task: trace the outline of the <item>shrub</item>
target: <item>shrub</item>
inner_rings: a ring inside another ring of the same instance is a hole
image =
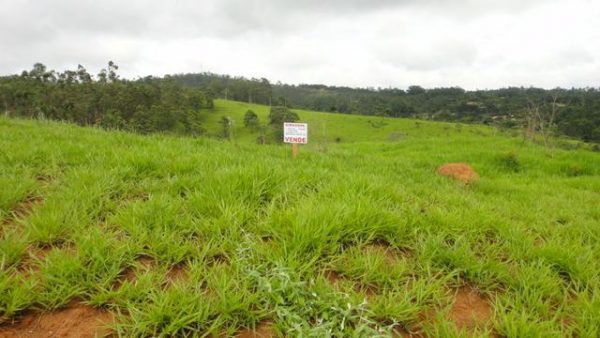
[[[260,121],[258,116],[255,112],[251,110],[247,110],[244,116],[244,126],[254,131],[258,130],[260,126]]]
[[[521,169],[521,164],[517,154],[514,152],[508,152],[498,156],[497,162],[498,161],[500,167],[507,171],[514,172],[519,172]]]
[[[283,142],[283,123],[288,122],[295,122],[300,119],[298,114],[290,110],[286,107],[281,107],[273,106],[270,111],[269,118],[269,124],[273,129],[273,140],[278,143]]]

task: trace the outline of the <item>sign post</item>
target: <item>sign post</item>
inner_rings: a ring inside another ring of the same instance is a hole
[[[299,152],[299,144],[307,144],[308,138],[308,125],[305,123],[289,123],[285,122],[284,125],[284,143],[292,143],[292,157],[296,158]]]

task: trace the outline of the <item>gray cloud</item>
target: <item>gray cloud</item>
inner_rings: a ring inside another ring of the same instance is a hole
[[[467,88],[515,85],[560,86],[598,86],[596,76],[600,71],[600,22],[600,3],[584,0],[493,1],[489,0],[343,0],[321,1],[230,0],[122,1],[60,0],[41,2],[30,0],[0,0],[0,74],[12,73],[29,68],[38,60],[57,70],[83,64],[93,71],[103,67],[109,59],[119,63],[123,75],[131,77],[179,72],[210,71],[249,76],[264,76],[274,81],[320,83],[356,86],[460,85]]]

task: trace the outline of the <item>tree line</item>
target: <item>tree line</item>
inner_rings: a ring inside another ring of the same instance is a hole
[[[542,133],[563,134],[590,142],[600,142],[600,88],[545,89],[530,87],[513,87],[490,90],[478,90],[468,91],[458,87],[437,88],[427,89],[420,86],[411,86],[406,89],[390,88],[354,88],[307,84],[293,85],[278,83],[272,84],[266,79],[234,77],[209,73],[179,74],[172,77],[183,86],[203,88],[215,97],[247,102],[348,114],[374,115],[393,117],[408,117],[432,120],[495,125],[502,128],[520,128],[535,132],[537,128],[547,127]],[[531,123],[533,114],[546,121],[552,116],[552,123]]]
[[[73,122],[82,125],[97,125],[105,128],[130,130],[141,133],[166,132],[199,135],[204,132],[201,124],[203,109],[213,107],[213,97],[201,88],[184,87],[171,77],[157,78],[149,77],[133,80],[121,79],[118,74],[118,66],[112,61],[95,76],[89,73],[87,69],[80,65],[76,69],[59,72],[47,69],[45,65],[37,62],[30,71],[23,71],[20,75],[0,76],[0,99],[5,115],[35,118],[43,118]]]
[[[213,97],[268,105],[275,107],[300,108],[328,112],[395,117],[408,117],[432,120],[491,124],[503,128],[522,128],[528,135],[539,133],[544,135],[563,134],[590,142],[600,142],[600,88],[545,89],[516,87],[488,90],[467,91],[458,87],[425,89],[419,86],[411,86],[405,90],[394,88],[355,88],[318,85],[290,85],[279,83],[272,84],[266,79],[234,77],[209,73],[172,75],[159,78],[151,77],[129,80],[119,78],[117,65],[111,62],[95,76],[80,65],[77,69],[56,72],[37,62],[30,71],[24,71],[20,74],[0,77],[0,101],[5,115],[65,120],[80,124],[135,131],[140,133],[167,132],[197,135],[203,134],[202,119],[205,109],[213,108]]]

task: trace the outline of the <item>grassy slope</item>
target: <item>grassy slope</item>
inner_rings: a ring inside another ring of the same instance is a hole
[[[390,334],[390,325],[397,324],[411,330],[421,329],[433,336],[449,336],[456,332],[445,316],[452,304],[452,288],[468,283],[490,297],[495,314],[491,326],[479,330],[510,336],[569,336],[593,337],[600,334],[600,207],[600,155],[586,151],[546,150],[482,127],[388,119],[384,128],[373,128],[367,121],[373,118],[298,111],[302,120],[310,123],[311,145],[304,147],[298,160],[289,159],[289,147],[254,145],[255,135],[240,127],[236,131],[236,144],[212,140],[156,136],[146,137],[53,123],[0,119],[0,218],[4,218],[0,243],[0,317],[10,318],[23,309],[34,307],[51,309],[65,305],[72,297],[84,297],[92,304],[130,313],[118,318],[118,330],[127,335],[233,332],[266,319],[274,322],[278,332],[311,336]],[[479,183],[466,187],[435,175],[437,165],[466,160],[482,175]],[[249,106],[265,121],[268,108],[218,100],[217,107],[204,124],[213,131],[222,115],[232,116],[240,125]],[[167,271],[183,262],[188,277],[171,285]],[[374,242],[387,243],[396,256],[392,263],[383,252],[369,249]],[[135,281],[118,277],[131,268],[138,273]],[[344,277],[335,283],[327,282],[327,270]],[[432,311],[437,313],[435,321],[418,319]],[[142,265],[140,257],[149,257],[155,263]],[[507,153],[516,154],[518,166],[514,165]],[[341,136],[341,144],[330,141]]]
[[[388,118],[356,115],[351,116],[342,114],[309,111],[294,109],[298,114],[301,122],[309,123],[309,138],[311,144],[318,144],[334,142],[339,137],[343,143],[374,141],[386,141],[402,137],[404,133],[415,129],[415,122],[424,129],[412,136],[426,138],[443,134],[444,130],[455,126],[451,124],[441,123],[423,123],[416,120]],[[235,120],[235,139],[242,142],[256,140],[256,134],[243,127],[243,121],[244,113],[249,109],[254,111],[259,117],[262,124],[268,122],[269,106],[222,100],[215,100],[216,107],[207,117],[205,121],[206,129],[213,133],[220,131],[219,119],[223,116],[229,116]],[[472,125],[469,130],[476,131],[488,130],[480,126]],[[373,124],[385,124],[379,127],[374,127]]]

